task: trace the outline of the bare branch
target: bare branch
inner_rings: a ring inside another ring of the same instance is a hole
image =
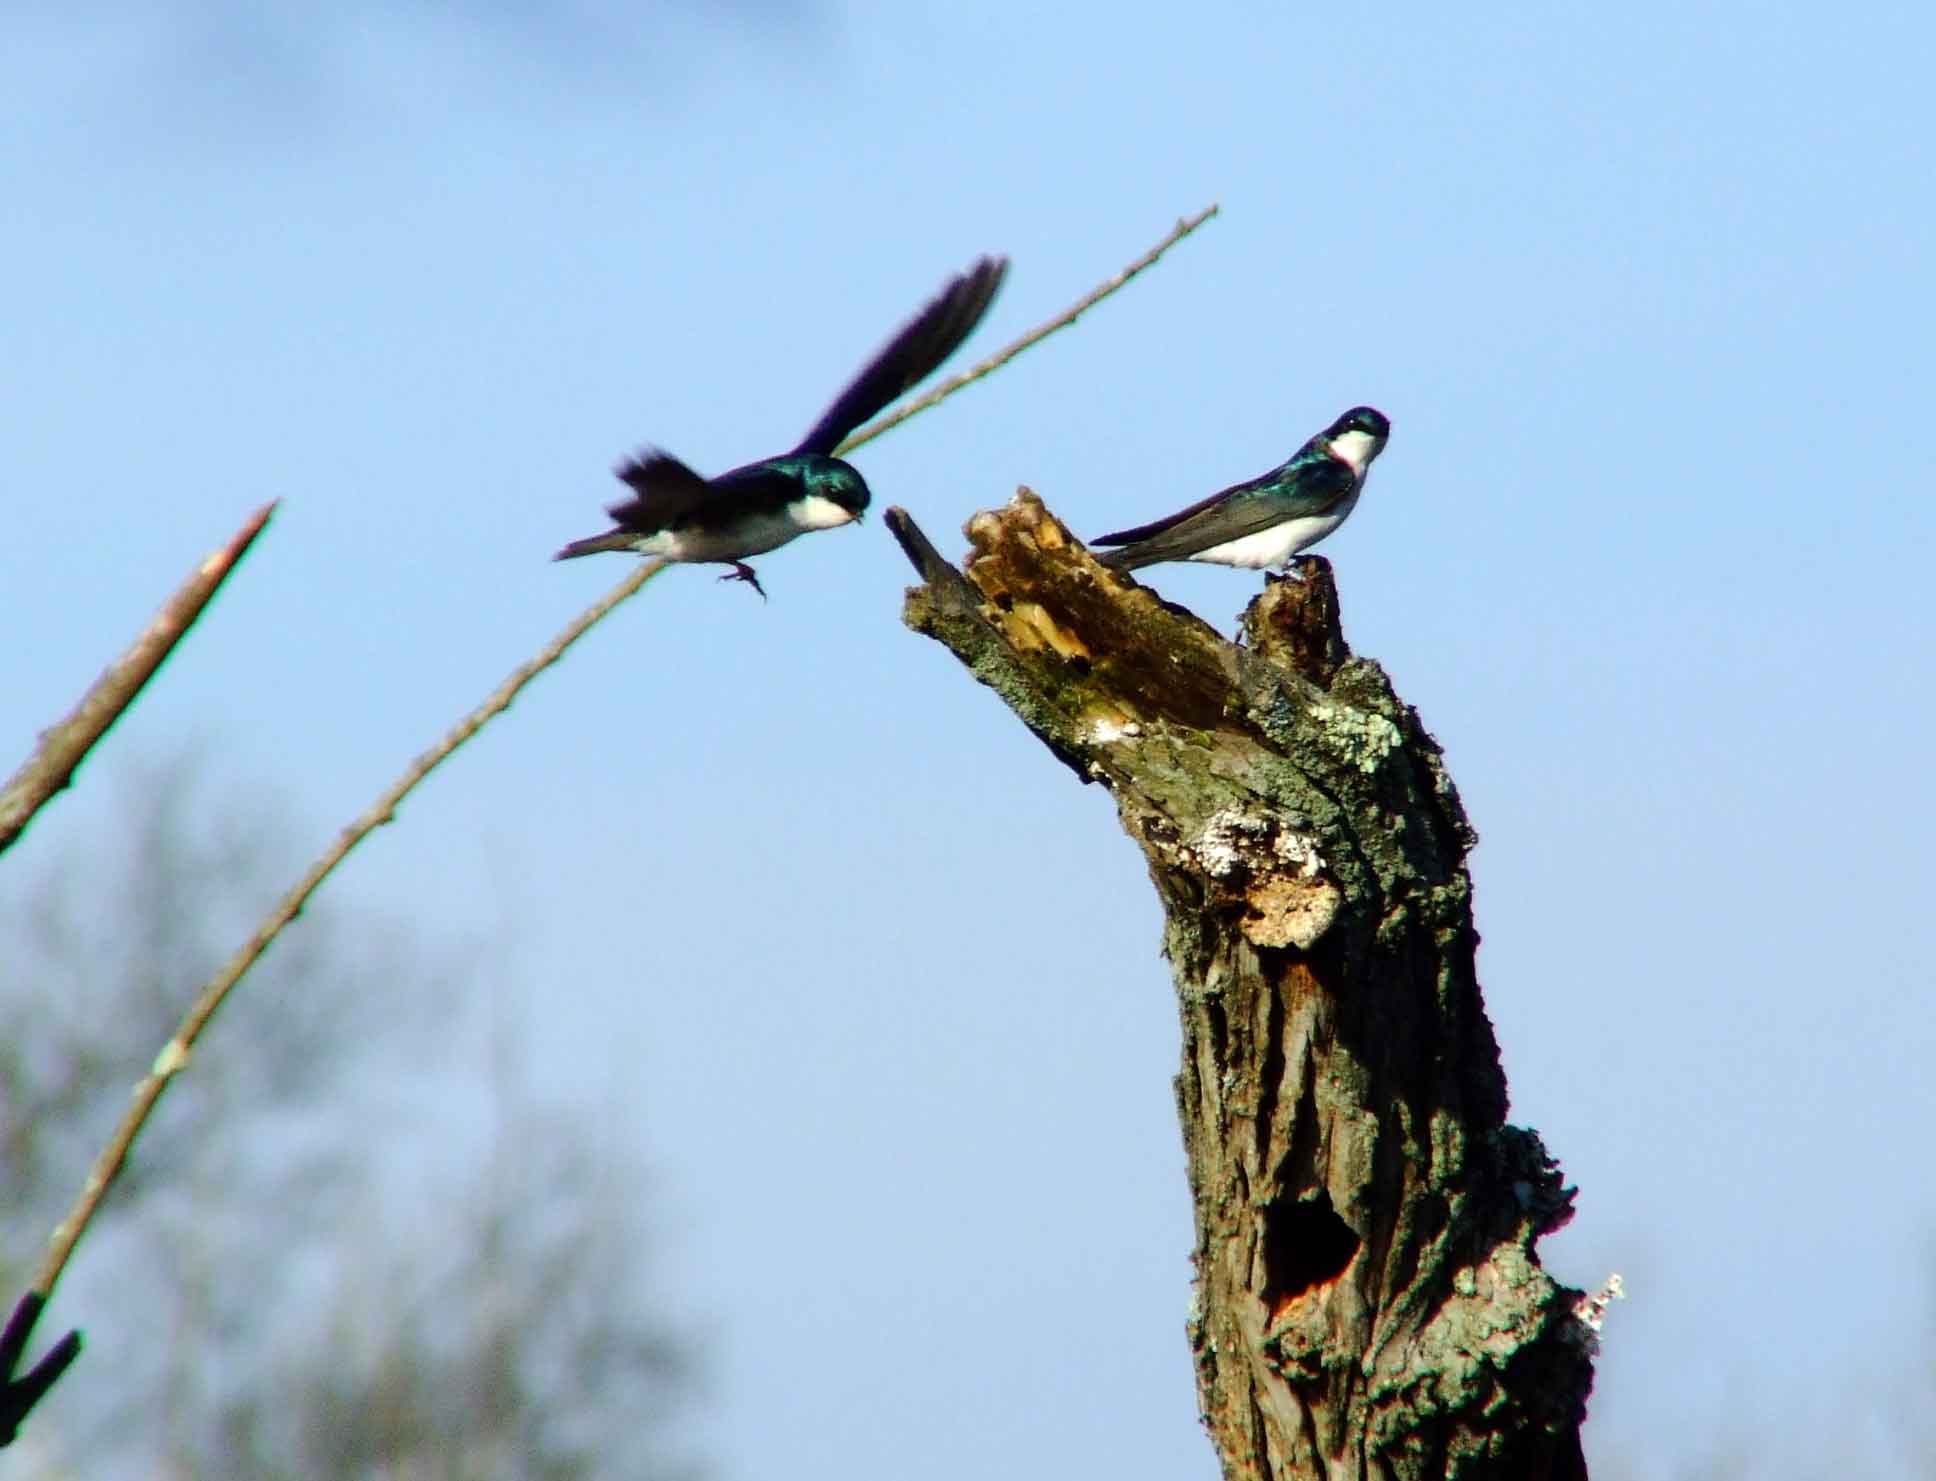
[[[0,853],[17,841],[41,807],[72,783],[73,775],[90,751],[128,708],[195,621],[275,513],[276,500],[258,509],[226,545],[205,559],[169,599],[119,660],[105,671],[66,718],[42,734],[35,751],[0,791]]]
[[[1217,214],[1220,207],[1214,203],[1192,217],[1179,220],[1171,231],[1155,246],[1051,320],[1031,330],[1001,350],[967,370],[940,383],[934,389],[849,437],[837,450],[841,456],[877,438],[895,426],[988,375],[1051,334],[1075,322],[1083,313],[1108,297],[1159,260],[1171,248]]]
[[[339,838],[275,907],[246,944],[204,988],[135,1091],[129,1109],[89,1173],[81,1195],[68,1217],[57,1227],[31,1288],[43,1298],[49,1296],[74,1248],[122,1166],[136,1138],[173,1076],[186,1066],[194,1044],[231,991],[284,928],[298,916],[316,890],[370,832],[392,820],[400,803],[447,758],[512,703],[529,683],[558,660],[599,621],[664,568],[665,561],[649,560],[565,629],[533,658],[513,672],[485,701],[455,725],[434,747],[420,756]]]
[[[193,1046],[227,996],[328,877],[370,832],[392,820],[400,803],[448,757],[512,703],[532,680],[563,656],[568,649],[666,566],[663,560],[649,560],[574,621],[536,656],[511,674],[487,700],[456,725],[435,747],[421,756],[338,839],[271,912],[248,941],[200,993],[138,1087],[126,1114],[93,1166],[74,1208],[56,1229],[31,1289],[43,1299],[50,1295],[71,1254],[127,1158],[135,1140],[173,1077],[186,1066]],[[1178,225],[1162,242],[1058,316],[971,370],[948,381],[895,415],[849,438],[841,450],[851,450],[986,375],[1113,293],[1216,212],[1215,205]]]

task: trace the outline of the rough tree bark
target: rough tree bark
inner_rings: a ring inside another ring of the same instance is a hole
[[[903,620],[942,643],[1082,779],[1110,788],[1127,834],[1142,848],[1166,914],[1164,941],[1181,1007],[1184,1061],[1176,1086],[1196,1215],[1196,1287],[1189,1321],[1202,1411],[1228,1478],[1585,1477],[1579,1434],[1591,1381],[1592,1331],[1575,1313],[1582,1297],[1542,1271],[1533,1245],[1570,1216],[1571,1193],[1533,1132],[1505,1125],[1507,1090],[1475,972],[1468,852],[1475,840],[1437,746],[1376,664],[1348,653],[1328,562],[1305,559],[1302,580],[1271,581],[1243,614],[1241,644],[1094,559],[1026,488],[1006,508],[971,519],[965,576],[947,563],[901,510],[887,517],[925,584],[908,592]]]

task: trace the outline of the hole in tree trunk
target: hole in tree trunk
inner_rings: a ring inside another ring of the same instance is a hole
[[[1359,1248],[1359,1238],[1335,1211],[1327,1193],[1320,1189],[1315,1197],[1267,1212],[1264,1230],[1265,1286],[1262,1297],[1272,1311],[1316,1286],[1333,1279],[1344,1271]]]

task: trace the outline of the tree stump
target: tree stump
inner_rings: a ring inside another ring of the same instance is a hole
[[[1300,579],[1270,580],[1242,617],[1239,643],[1096,559],[1024,487],[1005,509],[977,514],[965,527],[973,549],[958,572],[901,510],[886,518],[925,584],[908,590],[903,621],[943,644],[1079,777],[1111,790],[1125,831],[1142,849],[1166,916],[1164,943],[1182,1013],[1183,1061],[1176,1085],[1195,1211],[1195,1289],[1189,1322],[1202,1412],[1228,1478],[1572,1478],[1586,1475],[1579,1439],[1595,1346],[1579,1292],[1557,1285],[1538,1264],[1535,1241],[1570,1217],[1572,1193],[1533,1132],[1506,1125],[1507,1086],[1477,980],[1467,853],[1476,841],[1437,745],[1376,663],[1349,653],[1329,562],[1304,557]]]

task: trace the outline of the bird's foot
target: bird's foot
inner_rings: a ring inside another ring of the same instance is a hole
[[[759,593],[763,600],[768,600],[767,595],[761,585],[753,568],[743,562],[735,561],[730,563],[734,569],[718,579],[725,581],[741,581],[749,583],[755,591]]]

